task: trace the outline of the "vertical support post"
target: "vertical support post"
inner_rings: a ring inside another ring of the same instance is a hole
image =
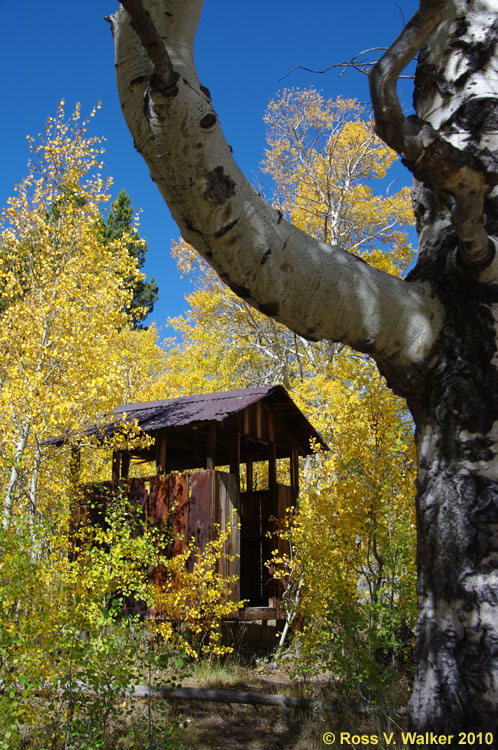
[[[213,423],[209,425],[208,431],[207,450],[206,469],[214,469],[216,464],[216,425]]]
[[[268,474],[268,488],[270,499],[270,506],[272,510],[271,514],[274,518],[278,518],[277,480],[276,469],[276,446],[274,442],[269,445]],[[278,608],[278,584],[276,580],[272,578],[267,589],[269,598],[268,606]],[[276,538],[273,534],[273,546],[276,547]]]
[[[166,472],[166,457],[167,451],[166,440],[166,436],[165,432],[159,432],[156,437],[156,475],[164,475]]]
[[[130,454],[128,451],[123,451],[121,458],[121,477],[126,480],[129,476]]]
[[[296,500],[299,493],[299,453],[297,447],[292,447],[291,451],[290,460],[290,485],[293,489],[295,494],[295,498]]]
[[[254,488],[253,469],[253,460],[246,460],[246,490],[248,493],[252,493]]]
[[[240,472],[240,433],[238,432],[233,435],[233,441],[230,447],[230,473],[235,475],[239,482]]]
[[[270,492],[274,496],[276,496],[276,446],[274,442],[269,445],[269,457],[268,484],[268,488]]]
[[[119,450],[114,450],[112,458],[112,481],[119,481],[120,477],[121,452],[120,450]]]

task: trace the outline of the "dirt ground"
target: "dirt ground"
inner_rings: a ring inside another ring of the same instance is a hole
[[[309,719],[305,717],[297,718],[291,716],[279,715],[279,709],[266,707],[232,706],[208,705],[204,707],[190,707],[181,711],[181,720],[188,722],[188,728],[181,731],[180,737],[187,747],[197,750],[262,750],[267,748],[271,750],[295,750],[313,747],[310,742],[311,737],[305,738],[306,729]]]
[[[291,710],[287,712],[278,707],[184,701],[180,703],[175,701],[169,705],[180,723],[185,723],[188,727],[180,729],[180,740],[186,750],[322,750],[328,746],[322,740],[324,733],[343,729],[350,729],[355,732],[374,732],[371,716],[320,712],[314,713],[310,710]],[[224,681],[212,682],[204,687],[263,693],[296,695],[296,686],[288,676],[273,664],[262,670],[253,670],[249,679],[228,683]]]

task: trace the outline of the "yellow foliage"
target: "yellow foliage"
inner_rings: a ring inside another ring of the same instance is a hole
[[[224,553],[224,548],[230,532],[218,529],[217,537],[206,544],[205,549],[200,550],[193,539],[183,552],[170,559],[162,559],[162,565],[167,575],[167,583],[156,591],[155,607],[157,619],[152,623],[152,627],[167,641],[174,637],[175,633],[173,623],[180,623],[183,629],[187,629],[189,637],[184,644],[185,652],[196,659],[200,654],[207,654],[212,657],[226,654],[232,652],[232,648],[221,643],[221,622],[223,618],[233,615],[235,611],[243,606],[243,602],[234,603],[231,597],[231,587],[236,581],[236,576],[225,576],[218,571],[221,558],[233,561],[233,557]]]
[[[329,445],[330,450],[302,461],[299,512],[284,533],[292,543],[292,556],[276,557],[277,575],[283,578],[291,619],[299,608],[304,624],[300,638],[304,664],[322,663],[349,674],[356,658],[358,680],[365,678],[369,658],[373,683],[380,678],[375,655],[384,649],[399,649],[399,634],[413,627],[415,607],[414,449],[411,420],[401,400],[390,392],[372,360],[341,345],[306,341],[254,310],[234,295],[185,242],[172,245],[180,270],[194,279],[194,291],[188,298],[191,310],[171,322],[182,335],[182,344],[169,350],[164,378],[175,394],[246,387],[269,382],[281,382]],[[413,221],[407,188],[387,197],[375,194],[373,179],[385,177],[396,156],[375,135],[359,104],[348,100],[326,101],[314,90],[285,90],[277,100],[270,102],[266,118],[269,134],[264,168],[276,181],[275,204],[293,223],[324,241],[336,243],[392,274],[404,272],[413,257],[405,229]]]
[[[30,138],[32,158],[29,172],[2,213],[0,237],[0,281],[3,308],[0,317],[0,412],[2,416],[0,451],[2,469],[1,482],[5,488],[4,520],[16,512],[46,510],[45,502],[53,503],[53,488],[44,495],[40,490],[40,473],[44,470],[43,442],[54,435],[81,431],[91,419],[117,402],[123,389],[123,369],[119,360],[118,342],[129,324],[124,311],[131,297],[124,280],[138,274],[136,264],[126,249],[126,238],[106,245],[101,235],[101,210],[108,198],[109,181],[105,182],[96,170],[102,151],[99,139],[86,137],[86,123],[80,121],[79,106],[68,122],[61,103],[57,116],[48,120],[46,131],[39,144]]]
[[[374,133],[372,123],[365,120],[365,108],[354,100],[340,98],[325,101],[320,93],[313,89],[285,89],[278,98],[270,102],[264,119],[268,126],[268,147],[262,169],[271,175],[276,183],[275,200],[281,211],[297,226],[318,239],[341,247],[368,260],[371,264],[397,275],[405,270],[414,255],[403,227],[414,222],[408,188],[381,197],[373,191],[374,180],[384,178],[397,156]]]
[[[65,435],[77,444],[86,426],[124,400],[132,400],[156,378],[162,356],[154,331],[133,331],[126,310],[129,306],[131,281],[140,276],[127,248],[127,236],[107,244],[102,237],[102,211],[109,197],[110,182],[100,176],[101,140],[88,136],[78,108],[67,121],[62,102],[56,116],[49,119],[43,136],[29,139],[32,157],[28,173],[0,215],[0,492],[3,522],[0,526],[0,654],[2,690],[0,697],[0,735],[19,739],[20,726],[49,720],[43,714],[33,715],[39,704],[32,697],[40,688],[64,686],[58,707],[65,718],[66,743],[70,735],[75,702],[74,680],[79,679],[113,695],[128,685],[135,669],[134,622],[117,623],[122,613],[122,598],[125,591],[148,598],[147,560],[155,551],[147,535],[134,535],[126,517],[92,532],[91,543],[80,545],[79,555],[71,554],[75,539],[70,530],[70,505],[75,496],[68,469],[68,449],[45,443],[53,436]],[[88,446],[87,477],[97,478],[101,454]],[[121,439],[144,440],[131,429]],[[103,731],[105,716],[99,714],[98,731]]]

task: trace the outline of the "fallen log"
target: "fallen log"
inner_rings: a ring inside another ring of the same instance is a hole
[[[186,687],[179,688],[167,687],[151,687],[144,685],[137,685],[131,693],[136,697],[161,697],[166,700],[182,700],[261,705],[278,706],[287,711],[298,708],[303,709],[310,709],[312,705],[320,702],[302,697],[293,697],[282,694],[272,694],[258,693],[246,691],[242,692],[229,690]],[[376,710],[376,708],[357,703],[345,703],[337,701],[329,701],[319,704],[323,707],[339,712],[369,713]]]
[[[117,690],[116,694],[126,695],[138,698],[145,698],[150,697],[173,701],[180,700],[214,702],[223,703],[276,706],[281,707],[286,713],[291,709],[310,709],[314,706],[344,714],[348,712],[363,714],[375,713],[382,709],[378,706],[350,702],[313,700],[302,697],[293,697],[282,694],[270,694],[247,691],[238,691],[219,689],[159,686],[135,685],[123,690]],[[97,692],[81,681],[76,681],[70,685],[59,685],[46,684],[34,692],[39,695],[52,692],[61,695],[70,692],[80,693],[93,696],[106,695],[113,691],[112,685]],[[404,708],[396,712],[399,716],[404,715]],[[17,691],[23,690],[24,685],[18,685]],[[3,690],[4,686],[0,680],[0,694]]]

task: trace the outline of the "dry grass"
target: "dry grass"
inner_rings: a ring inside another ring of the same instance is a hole
[[[179,731],[179,749],[184,750],[278,750],[322,750],[327,746],[322,739],[326,732],[374,735],[379,737],[378,748],[382,750],[387,747],[382,732],[396,732],[396,747],[401,748],[399,736],[404,722],[393,713],[391,718],[386,711],[379,715],[331,712],[320,707],[320,701],[327,702],[333,697],[333,688],[329,679],[310,681],[304,685],[291,680],[285,670],[271,662],[251,667],[232,659],[221,665],[198,664],[188,679],[181,684],[198,687],[228,689],[293,695],[306,694],[318,699],[316,710],[284,713],[282,709],[274,707],[211,703],[185,702],[171,704],[171,710],[179,722],[188,725]]]
[[[404,727],[401,719],[395,717],[394,712],[385,711],[377,717],[367,714],[329,712],[324,706],[329,700],[341,698],[341,685],[328,675],[301,683],[290,677],[290,670],[270,660],[261,660],[249,663],[235,656],[218,662],[200,661],[189,665],[184,675],[157,668],[150,676],[152,685],[167,684],[168,678],[186,687],[284,694],[290,696],[303,695],[316,700],[315,711],[291,711],[286,713],[278,707],[225,704],[182,700],[165,702],[157,697],[150,700],[129,697],[124,700],[119,727],[110,727],[105,744],[98,747],[107,750],[290,750],[322,750],[327,747],[322,738],[326,732],[374,735],[379,738],[377,746],[380,750],[388,747],[381,732],[395,732],[396,748],[402,749],[400,733]],[[41,744],[39,734],[37,739],[27,737],[20,750],[62,750],[60,742]],[[146,737],[150,710],[158,728],[161,723],[165,731],[154,740]],[[133,739],[124,731],[126,727],[139,728]],[[362,747],[363,743],[355,743],[350,746]],[[347,750],[347,744],[337,742],[342,746]],[[45,737],[50,733],[47,725]],[[148,675],[144,674],[144,684]]]

